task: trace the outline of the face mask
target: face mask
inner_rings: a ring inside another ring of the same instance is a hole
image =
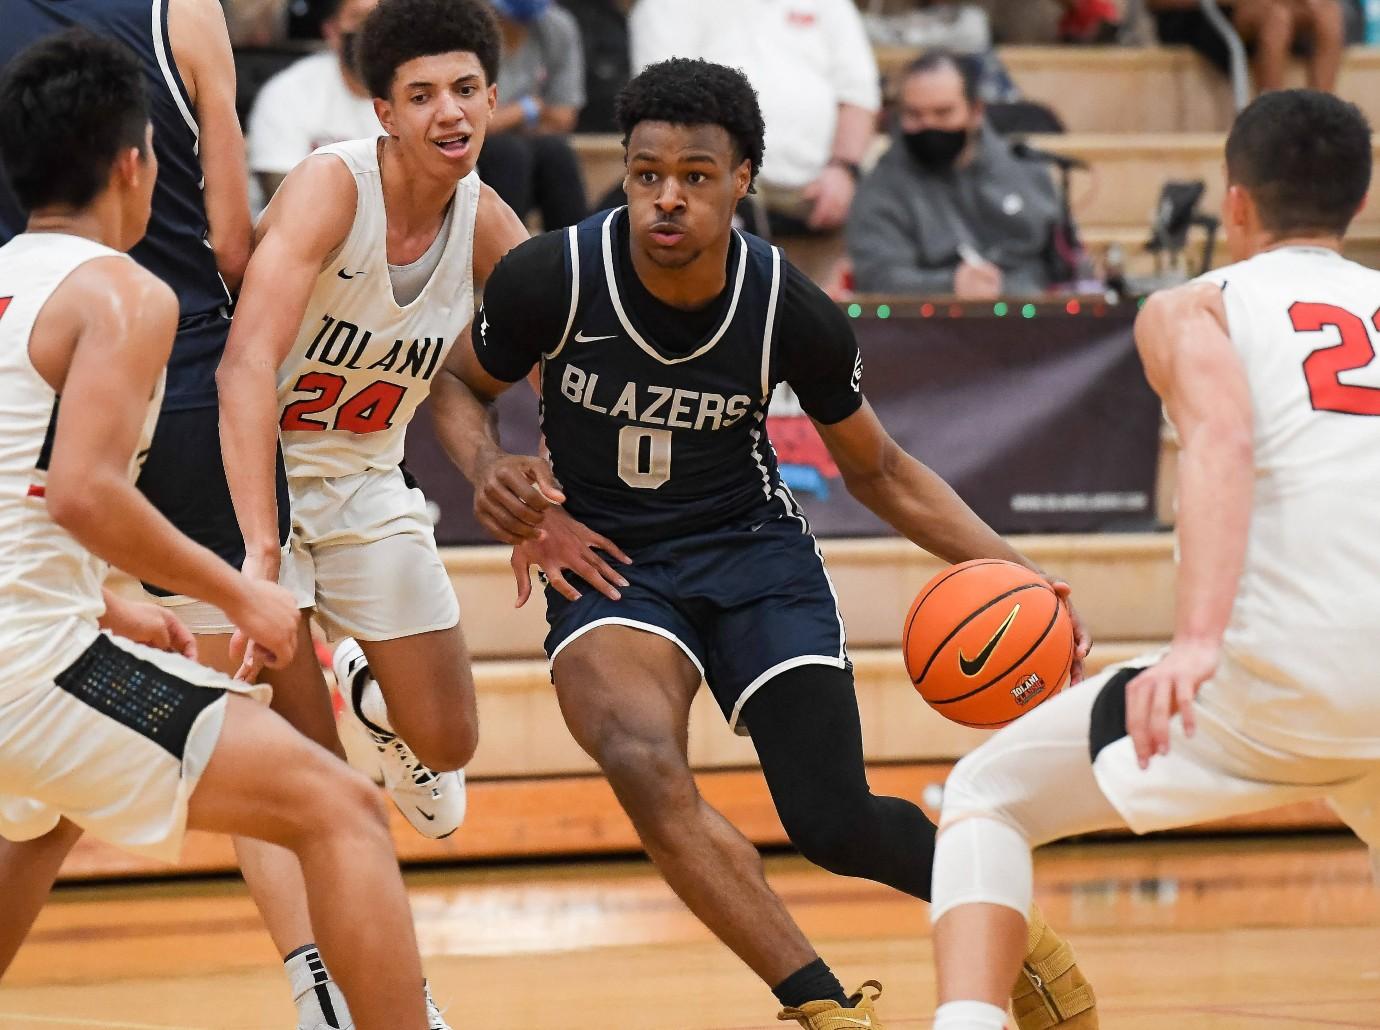
[[[514,21],[521,23],[530,23],[540,17],[549,6],[551,0],[495,0],[495,5],[501,13]]]
[[[930,171],[942,171],[951,168],[968,141],[968,130],[925,129],[917,132],[903,134],[902,138],[909,153],[917,162]]]
[[[358,34],[354,32],[343,32],[339,34],[340,54],[340,62],[353,73],[357,74],[357,67],[356,62],[358,55]]]

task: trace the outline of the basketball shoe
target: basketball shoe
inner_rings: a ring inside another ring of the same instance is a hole
[[[867,980],[849,999],[849,1007],[843,1007],[833,1000],[809,1002],[799,1008],[787,1007],[778,1014],[778,1020],[783,1021],[795,1020],[806,1030],[882,1030],[882,1025],[876,1017],[874,1006],[876,1000],[882,992],[882,985],[874,980]]]
[[[1012,993],[1012,1013],[1020,1030],[1050,1030],[1056,1026],[1072,1030],[1097,1030],[1099,1025],[1092,988],[1077,966],[1071,948],[1049,927],[1038,906],[1032,906],[1029,916],[1027,953]]]
[[[336,648],[332,663],[338,687],[347,710],[365,730],[377,751],[385,790],[409,823],[423,836],[434,839],[446,838],[462,824],[466,810],[466,792],[463,770],[437,772],[424,765],[406,743],[387,726],[386,706],[377,682],[370,673],[363,651],[355,640],[346,637]]]
[[[429,980],[424,984],[428,1023],[428,1030],[452,1030],[443,1018],[443,1014],[433,999],[430,989]]]

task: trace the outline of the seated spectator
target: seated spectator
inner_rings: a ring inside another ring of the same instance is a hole
[[[568,140],[585,100],[584,63],[579,28],[571,14],[548,0],[492,0],[502,31],[504,48],[498,82],[499,104],[492,117],[477,165],[481,176],[522,219],[537,211],[546,231],[578,223],[588,212],[582,173]]]
[[[766,156],[757,184],[768,209],[772,233],[785,235],[838,230],[845,222],[854,197],[858,168],[874,133],[880,94],[877,66],[854,0],[811,0],[795,4],[767,0],[638,0],[629,19],[634,72],[673,56],[700,58],[742,69],[758,93],[766,125]]]
[[[898,139],[859,186],[847,232],[856,289],[860,292],[952,295],[973,300],[1044,292],[1056,282],[1053,239],[1062,218],[1062,206],[1046,168],[1014,157],[1010,144],[987,125],[977,92],[976,75],[969,63],[944,52],[931,52],[918,59],[903,73],[898,104]]]
[[[356,32],[380,0],[340,0],[321,28],[329,49],[300,59],[267,81],[253,104],[246,141],[249,170],[255,175],[265,204],[291,169],[320,146],[381,134],[382,130],[374,110],[373,99],[353,69]]]
[[[1348,32],[1347,20],[1359,18],[1359,9],[1341,0],[1235,0],[1218,4],[1252,53],[1251,65],[1256,89],[1261,92],[1283,88],[1288,61],[1294,52],[1307,55],[1307,83],[1312,88],[1332,92],[1335,87]],[[1199,9],[1199,0],[1148,0],[1161,43],[1191,45],[1225,72],[1229,67],[1229,53],[1225,43]]]

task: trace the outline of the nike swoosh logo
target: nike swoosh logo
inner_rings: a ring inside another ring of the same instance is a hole
[[[1009,629],[1021,607],[1018,602],[989,641],[974,659],[969,659],[965,657],[961,648],[959,650],[959,662],[962,673],[968,677],[973,677],[979,674],[985,666],[999,643]]]
[[[415,810],[425,819],[428,821],[435,821],[436,817],[414,806]]]
[[[578,331],[575,337],[575,342],[580,343],[586,343],[595,342],[617,338],[617,334],[596,336],[586,336],[582,331]]]
[[[368,273],[361,271],[351,274],[347,274],[345,270],[342,269],[337,272],[338,277],[344,280],[350,280],[358,276],[362,276]]]

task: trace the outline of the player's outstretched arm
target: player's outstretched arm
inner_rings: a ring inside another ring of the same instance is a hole
[[[997,558],[1022,565],[1045,574],[986,524],[941,477],[901,448],[886,431],[866,400],[853,415],[831,425],[814,422],[842,474],[847,488],[854,497],[918,546],[948,561],[958,562],[979,558]],[[1091,639],[1070,605],[1078,643],[1072,680],[1079,682],[1082,662],[1091,648]],[[1055,589],[1067,600],[1069,590],[1066,584],[1054,582]]]
[[[356,193],[353,176],[340,160],[325,155],[310,158],[293,170],[259,223],[255,251],[250,261],[217,378],[223,459],[235,511],[245,542],[248,562],[265,578],[276,580],[280,550],[275,480],[278,427],[277,369],[291,348],[324,261],[344,242],[355,217]]]
[[[1151,296],[1136,321],[1136,340],[1150,384],[1160,396],[1179,437],[1177,528],[1179,551],[1174,638],[1167,658],[1132,681],[1127,690],[1127,727],[1142,765],[1168,749],[1170,716],[1178,711],[1189,734],[1193,729],[1192,701],[1201,685],[1214,673],[1245,560],[1254,481],[1253,414],[1246,374],[1228,332],[1221,288],[1211,283],[1191,283]]]
[[[198,152],[205,182],[204,195],[210,231],[209,238],[220,274],[232,293],[240,288],[250,253],[253,229],[248,204],[245,145],[235,106],[236,78],[233,56],[224,14],[219,0],[171,0],[168,9],[169,36],[174,60],[188,90],[199,131]]]
[[[68,278],[45,307],[33,331],[34,349],[47,356],[63,351],[60,341],[73,340],[64,374],[56,374],[60,365],[36,358],[35,364],[62,396],[45,492],[49,515],[90,552],[138,578],[213,604],[252,629],[279,661],[290,657],[295,644],[297,615],[293,598],[275,585],[249,582],[214,554],[177,531],[134,486],[128,473],[156,385],[170,351],[178,317],[177,299],[165,285],[127,260],[114,258],[89,261]]]

